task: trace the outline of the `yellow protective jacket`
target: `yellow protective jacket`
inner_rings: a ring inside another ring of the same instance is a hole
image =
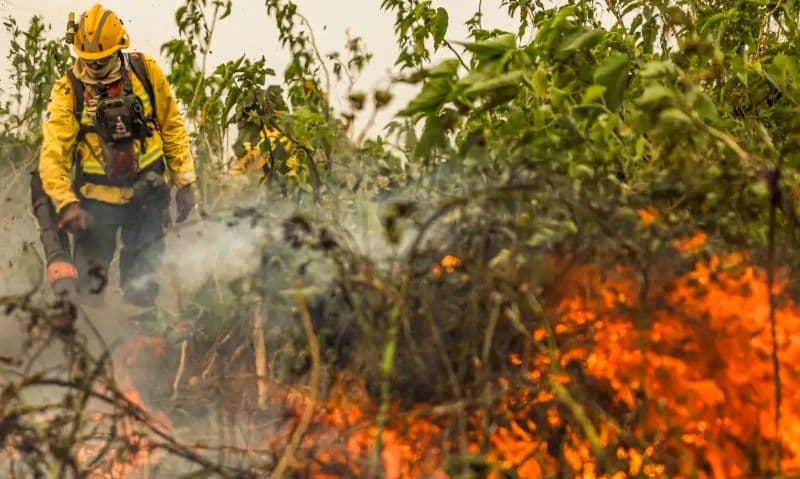
[[[70,78],[65,74],[54,84],[43,126],[43,141],[40,154],[39,171],[44,189],[53,202],[57,212],[79,199],[73,188],[71,173],[73,167],[80,167],[87,180],[80,187],[81,196],[113,204],[125,204],[133,197],[133,188],[92,183],[90,177],[105,174],[102,152],[98,136],[88,131],[82,141],[77,140],[80,125],[73,111],[75,103]],[[177,104],[163,71],[151,57],[143,55],[146,72],[152,86],[155,99],[155,116],[161,131],[148,138],[143,152],[140,144],[139,168],[143,169],[157,161],[165,161],[171,181],[181,187],[195,182],[195,170],[187,132]],[[153,107],[144,86],[129,67],[133,93],[142,100],[146,117],[153,113]],[[80,123],[90,127],[94,123],[86,112],[86,101]],[[73,164],[76,155],[79,159],[80,166]]]
[[[230,173],[235,176],[252,174],[259,178],[264,176],[263,166],[267,165],[271,168],[273,167],[272,160],[269,153],[264,153],[261,149],[266,137],[274,149],[275,142],[279,141],[286,151],[291,151],[292,147],[291,141],[280,133],[277,129],[272,128],[268,128],[260,131],[260,138],[258,144],[254,145],[248,142],[244,143],[245,154],[239,158],[230,168]],[[286,166],[289,170],[286,176],[293,176],[298,163],[297,159],[293,154],[286,160]]]

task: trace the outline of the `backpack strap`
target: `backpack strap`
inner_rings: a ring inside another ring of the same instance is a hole
[[[156,116],[156,100],[152,84],[147,73],[144,57],[140,52],[132,52],[126,54],[130,68],[142,84],[150,100],[152,108],[153,114],[151,118],[155,125],[157,130],[160,130],[160,126],[158,123]]]
[[[71,84],[73,93],[73,114],[79,126],[78,136],[76,141],[82,141],[88,129],[88,127],[82,123],[82,119],[85,100],[85,89],[84,85],[75,75],[71,67],[65,72]]]
[[[73,162],[73,168],[75,171],[75,177],[73,183],[73,190],[80,198],[80,187],[85,183],[82,170],[80,166],[80,156],[78,153],[77,144],[85,139],[86,133],[91,129],[82,123],[84,105],[85,101],[85,89],[84,85],[75,75],[71,67],[66,71],[66,75],[71,83],[73,95],[73,114],[79,126],[79,129],[72,152]]]

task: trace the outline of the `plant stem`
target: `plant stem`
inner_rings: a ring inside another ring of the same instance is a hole
[[[172,401],[176,401],[178,398],[180,382],[184,373],[186,356],[187,351],[188,341],[184,339],[180,345],[180,358],[178,368],[173,383],[173,389],[171,399]]]
[[[309,399],[307,405],[287,447],[280,459],[277,466],[270,476],[270,479],[279,479],[283,477],[286,470],[294,459],[294,455],[298,448],[312,420],[319,393],[321,373],[321,355],[319,342],[314,330],[307,304],[298,280],[296,282],[296,299],[301,321],[307,338],[312,362]]]
[[[330,75],[327,68],[324,63],[321,55],[319,51],[314,32],[309,22],[305,16],[298,12],[296,14],[303,22],[308,29],[309,35],[313,49],[325,77],[326,85],[326,95],[329,97],[327,102],[329,105],[330,101],[331,92],[330,89]]]
[[[780,377],[780,365],[778,348],[776,312],[776,300],[774,292],[776,246],[775,242],[777,207],[780,201],[779,179],[780,175],[780,165],[772,173],[770,179],[770,202],[769,213],[767,282],[769,306],[769,320],[771,332],[772,349],[771,356],[772,361],[775,402],[774,428],[775,432],[775,470],[777,476],[781,476],[782,440],[780,432],[782,397],[782,385]]]
[[[194,113],[196,109],[196,103],[199,96],[202,85],[205,83],[205,77],[206,73],[208,56],[217,21],[219,9],[219,5],[215,5],[213,16],[210,28],[204,21],[204,25],[207,30],[204,39],[205,43],[202,48],[202,55],[200,77],[196,85],[192,100],[189,105],[190,111]]]
[[[396,356],[399,327],[404,309],[405,296],[410,278],[410,269],[407,265],[401,280],[398,298],[389,315],[389,328],[381,366],[380,402],[376,420],[376,434],[369,465],[369,477],[375,479],[381,477],[382,465],[381,455],[382,451],[382,435],[386,428],[388,421],[391,396],[391,378],[394,368],[394,361]]]
[[[264,410],[267,406],[267,392],[268,388],[267,381],[266,351],[263,325],[261,319],[261,300],[255,304],[253,319],[253,339],[255,355],[255,363],[257,378],[258,404],[259,409]]]

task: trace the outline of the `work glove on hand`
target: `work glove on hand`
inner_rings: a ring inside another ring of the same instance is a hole
[[[184,222],[191,212],[195,205],[195,199],[192,185],[185,185],[177,190],[175,198],[177,210],[177,215],[176,222],[179,223]]]
[[[78,287],[77,282],[78,276],[78,272],[73,263],[69,261],[57,260],[49,264],[46,271],[46,277],[48,284],[50,284],[56,296],[60,298],[69,300],[74,299],[77,295]]]
[[[74,202],[65,207],[61,213],[59,221],[59,228],[67,231],[72,234],[76,234],[80,232],[88,230],[91,226],[92,218],[90,214],[81,208],[80,204],[78,202]]]

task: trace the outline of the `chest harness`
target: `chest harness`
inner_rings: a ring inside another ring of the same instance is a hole
[[[77,172],[76,184],[91,183],[118,186],[133,186],[141,175],[149,171],[164,172],[163,152],[158,142],[147,142],[160,129],[155,116],[155,99],[152,85],[146,73],[144,58],[138,53],[122,54],[122,79],[109,85],[86,85],[77,78],[71,68],[67,71],[74,93],[74,115],[80,126],[73,154]],[[131,71],[143,85],[150,108],[147,115],[144,100],[134,93],[131,75]],[[86,134],[97,134],[102,154],[97,153],[86,140]],[[92,158],[82,158],[77,146],[80,142],[84,142]]]

